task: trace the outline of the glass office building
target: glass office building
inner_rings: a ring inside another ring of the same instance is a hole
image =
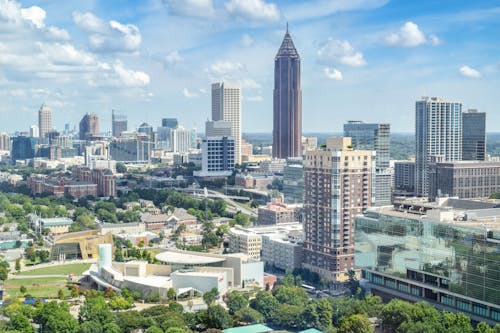
[[[383,208],[369,210],[365,215],[356,218],[355,245],[355,265],[362,270],[362,275],[373,293],[387,300],[395,297],[414,302],[425,301],[440,309],[456,312],[463,312],[476,321],[483,321],[493,324],[500,321],[500,223],[495,221],[500,216],[500,210],[495,208],[475,210],[448,210],[440,213],[439,217],[428,215],[406,213],[407,207],[399,211],[395,209]]]

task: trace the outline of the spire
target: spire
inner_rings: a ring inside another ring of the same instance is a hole
[[[286,32],[283,41],[277,54],[276,57],[283,56],[297,56],[298,58],[298,53],[294,45],[293,41],[289,32],[288,23],[287,21],[286,26]]]

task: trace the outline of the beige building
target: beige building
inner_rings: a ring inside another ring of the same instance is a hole
[[[43,137],[52,130],[52,111],[43,103],[38,112],[39,120],[39,137]]]
[[[375,167],[374,151],[352,150],[351,138],[328,138],[324,150],[307,151],[304,163],[305,173],[305,180],[304,229],[305,237],[303,249],[304,261],[304,267],[318,273],[322,277],[331,281],[340,282],[347,278],[345,272],[354,268],[354,217],[363,214],[366,209],[372,205],[374,198],[374,190],[372,186],[372,180]]]
[[[259,259],[262,246],[262,237],[258,234],[253,231],[247,229],[243,229],[238,227],[234,227],[229,230],[228,238],[229,244],[229,251],[233,253],[241,253],[245,254],[254,259]]]
[[[271,225],[276,224],[293,222],[297,221],[296,214],[296,206],[292,206],[282,203],[279,201],[273,201],[265,206],[259,207],[258,212],[258,225]]]

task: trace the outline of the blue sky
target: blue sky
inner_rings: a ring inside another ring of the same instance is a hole
[[[302,60],[303,123],[304,132],[339,132],[347,119],[391,123],[393,132],[412,132],[414,124],[414,102],[422,96],[436,96],[463,102],[465,108],[476,108],[487,113],[487,131],[500,131],[499,90],[500,84],[500,5],[498,1],[431,0],[412,1],[392,0],[315,0],[303,1],[241,0],[152,0],[120,1],[112,0],[50,1],[0,0],[0,131],[26,130],[37,121],[37,110],[43,101],[53,110],[55,128],[62,129],[65,123],[76,124],[86,112],[96,112],[101,118],[101,131],[110,128],[111,109],[118,109],[129,117],[129,127],[134,128],[144,121],[158,127],[162,117],[178,117],[183,125],[203,130],[205,121],[210,115],[210,83],[220,80],[239,81],[243,87],[243,132],[270,132],[272,127],[273,58],[281,42],[286,21]]]

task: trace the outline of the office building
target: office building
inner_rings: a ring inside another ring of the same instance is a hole
[[[462,199],[475,198],[488,198],[491,194],[500,193],[500,162],[468,161],[455,161],[457,162],[434,163],[430,163],[429,168],[429,199],[434,200],[438,197],[457,197]]]
[[[235,160],[237,164],[241,164],[241,149],[242,127],[241,123],[242,107],[242,98],[241,85],[238,83],[221,82],[212,84],[212,121],[226,121],[231,123],[231,136],[233,137],[235,144]]]
[[[30,129],[29,133],[30,137],[37,138],[41,137],[40,136],[40,134],[38,126],[34,125],[32,125],[31,127],[30,125]]]
[[[469,111],[462,114],[462,160],[476,161],[484,161],[486,157],[486,113],[482,112],[477,112],[477,110],[467,110]]]
[[[52,111],[43,103],[40,108],[38,112],[39,127],[39,136],[42,138],[46,136],[46,134],[52,130]]]
[[[122,133],[127,131],[128,127],[128,125],[127,116],[123,114],[119,114],[115,113],[115,110],[112,110],[112,136],[115,137],[120,137]]]
[[[318,146],[318,138],[313,136],[302,136],[302,152],[304,155],[306,151],[309,150],[316,150]]]
[[[297,210],[298,207],[294,205],[295,206],[285,204],[278,201],[274,201],[258,208],[258,218],[257,225],[274,225],[294,222],[298,221]]]
[[[116,138],[111,141],[109,145],[109,153],[112,159],[119,162],[148,163],[149,163],[151,157],[151,153],[152,147],[148,137],[143,135],[138,135],[136,136],[131,136]]]
[[[13,162],[20,160],[31,159],[35,157],[35,148],[36,143],[35,142],[35,138],[23,136],[16,136],[12,140],[11,158]]]
[[[335,282],[344,282],[347,278],[346,272],[354,268],[354,217],[362,213],[374,203],[372,183],[375,168],[375,151],[353,150],[350,138],[327,138],[326,149],[306,152],[306,158],[304,162],[305,176],[304,230],[305,234],[303,253],[304,257],[303,267],[317,273],[323,278]]]
[[[390,204],[391,200],[391,173],[389,169],[390,153],[390,124],[385,124],[365,123],[361,121],[350,121],[344,125],[344,137],[351,137],[354,148],[358,150],[371,150],[376,152],[375,162],[376,168],[375,181],[374,185],[375,189],[375,205],[383,205]]]
[[[178,122],[177,118],[163,118],[162,121],[162,127],[175,128],[178,126]]]
[[[285,165],[283,175],[283,190],[284,202],[290,204],[304,203],[304,172],[303,161],[302,157],[297,157],[295,158],[288,158]]]
[[[410,160],[406,161],[395,161],[394,166],[394,190],[398,191],[402,191],[410,193],[414,193],[415,179],[415,161]]]
[[[234,170],[235,162],[235,142],[232,137],[222,136],[210,136],[202,140],[202,170],[198,172],[195,171],[195,176],[202,177],[212,177],[231,176]]]
[[[152,126],[147,123],[142,123],[138,128],[137,132],[148,136],[151,142],[154,138],[154,131]]]
[[[99,133],[100,129],[99,124],[99,119],[97,115],[93,113],[87,113],[82,119],[79,124],[79,136],[80,140],[91,140],[99,137]]]
[[[274,70],[273,113],[273,157],[283,159],[302,156],[301,148],[302,128],[302,94],[301,90],[300,57],[294,45],[294,44],[287,28],[282,44],[275,57]]]
[[[441,162],[461,161],[462,153],[462,104],[457,102],[449,102],[437,97],[423,97],[421,100],[416,102],[416,121],[415,126],[416,146],[415,191],[417,196],[426,197],[429,192],[429,163],[431,159]]]
[[[185,153],[189,152],[189,150],[193,148],[193,130],[186,128],[182,126],[179,126],[172,130],[172,145],[174,153]]]
[[[11,149],[11,138],[9,134],[5,133],[0,133],[0,151],[10,151]]]
[[[218,120],[220,121],[208,121],[206,122],[205,131],[205,136],[207,137],[222,136],[231,137],[232,129],[232,123],[228,121]]]
[[[259,259],[262,246],[262,239],[261,235],[257,233],[250,229],[246,229],[238,227],[234,227],[229,229],[228,236],[227,235],[229,245],[228,249],[230,253],[242,253],[254,259]]]
[[[425,200],[407,200],[395,203],[394,207],[379,207],[368,210],[365,215],[356,217],[355,242],[356,246],[355,263],[362,271],[363,283],[372,294],[380,296],[385,302],[397,298],[413,302],[423,301],[440,310],[464,313],[474,321],[479,322],[484,321],[491,325],[500,322],[500,277],[498,269],[500,265],[500,209],[491,204],[465,200],[448,199],[435,203],[429,203]]]

